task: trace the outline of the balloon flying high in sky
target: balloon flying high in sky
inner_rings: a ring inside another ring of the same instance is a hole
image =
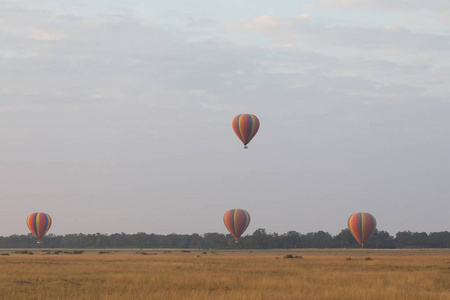
[[[247,149],[247,144],[251,141],[258,131],[260,124],[259,119],[255,115],[249,114],[240,114],[235,117],[232,122],[233,130],[244,145],[244,148]]]

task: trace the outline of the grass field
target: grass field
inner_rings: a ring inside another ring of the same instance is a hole
[[[179,250],[143,250],[147,255],[137,254],[136,250],[114,251],[104,254],[92,250],[80,255],[63,253],[57,255],[52,251],[49,255],[39,249],[32,255],[15,253],[11,250],[3,250],[0,259],[0,299],[7,299],[162,299],[356,299],[442,299],[450,299],[450,250],[368,250],[364,249],[340,250],[313,250],[235,251],[202,251],[183,252]],[[284,258],[289,254],[294,258]]]

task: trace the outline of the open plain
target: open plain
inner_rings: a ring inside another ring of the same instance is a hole
[[[422,250],[383,250],[361,249],[329,250],[302,249],[259,251],[242,251],[166,250],[90,250],[80,254],[65,250],[57,251],[32,250],[32,255],[22,251],[4,249],[0,258],[0,294],[2,299],[152,299],[352,299],[429,299],[450,300],[450,249]]]

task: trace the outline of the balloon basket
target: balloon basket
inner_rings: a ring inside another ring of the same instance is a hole
[[[244,146],[244,149],[248,149],[248,147],[246,146]]]

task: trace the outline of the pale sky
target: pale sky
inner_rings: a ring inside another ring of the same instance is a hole
[[[32,212],[47,212],[54,221],[49,233],[132,233],[183,234],[215,232],[228,233],[221,218],[229,208],[244,208],[251,214],[251,222],[246,234],[260,228],[281,234],[293,230],[304,234],[323,230],[335,235],[345,228],[348,217],[354,212],[369,212],[376,217],[379,229],[394,235],[400,231],[436,232],[450,230],[450,17],[449,0],[410,1],[390,0],[280,1],[264,0],[66,1],[0,0],[0,201],[2,205],[0,235],[27,234],[26,218]],[[246,151],[233,132],[231,120],[239,113],[256,114],[262,125]]]

